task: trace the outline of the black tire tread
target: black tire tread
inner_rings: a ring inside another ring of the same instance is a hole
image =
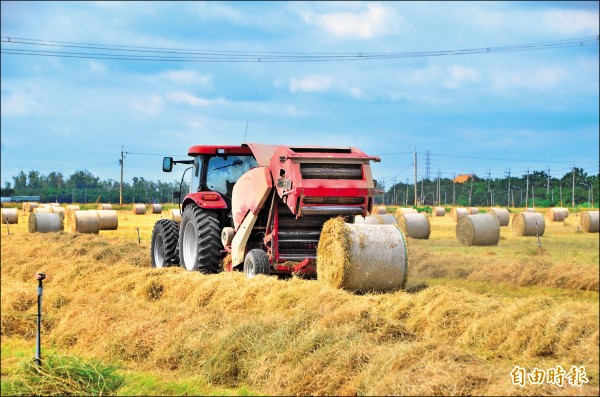
[[[210,211],[204,210],[195,205],[191,205],[186,207],[184,211],[190,211],[192,217],[191,221],[195,223],[199,236],[197,248],[198,252],[196,259],[198,266],[198,271],[205,273],[217,273],[221,270],[220,266],[221,252],[222,247],[220,235],[221,231],[219,221],[216,214]],[[180,251],[183,239],[180,237]]]
[[[154,250],[156,235],[161,234],[162,236],[164,249],[163,256],[165,259],[165,266],[170,266],[179,263],[179,246],[178,242],[179,234],[179,225],[175,221],[168,219],[160,219],[155,223],[152,235],[151,246],[152,266],[156,267],[154,260]]]

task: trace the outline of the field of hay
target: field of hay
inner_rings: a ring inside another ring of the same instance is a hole
[[[450,215],[431,218],[431,234],[429,240],[408,240],[409,269],[408,292],[356,295],[328,287],[315,280],[287,279],[260,276],[250,280],[240,273],[204,275],[176,268],[152,269],[149,250],[153,223],[168,213],[134,215],[130,208],[119,210],[119,229],[94,235],[64,233],[30,234],[27,230],[27,217],[20,212],[18,225],[1,226],[1,329],[3,346],[29,347],[28,352],[35,346],[36,272],[48,273],[44,291],[44,344],[65,354],[117,364],[125,374],[149,374],[168,383],[175,379],[192,379],[218,389],[274,395],[599,395],[599,246],[598,233],[577,233],[577,213],[562,222],[548,223],[539,248],[536,237],[514,237],[510,226],[502,228],[498,246],[466,247],[459,244]],[[517,365],[530,373],[536,369],[546,370],[560,366],[566,370],[584,367],[588,382],[574,387],[565,378],[563,387],[551,383],[513,385],[511,372]],[[14,378],[15,358],[2,356],[2,383]],[[157,394],[186,394],[163,386]],[[138,375],[129,377],[130,383],[140,379]],[[425,283],[428,288],[409,288]],[[129,389],[121,394],[137,394]]]

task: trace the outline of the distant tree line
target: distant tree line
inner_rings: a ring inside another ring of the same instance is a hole
[[[118,204],[120,195],[119,182],[111,179],[102,180],[86,170],[79,170],[66,178],[60,173],[52,172],[45,176],[37,171],[33,170],[26,173],[22,171],[12,177],[13,182],[5,182],[5,186],[1,190],[2,197],[15,196],[40,196],[40,201],[44,202],[79,203],[93,203],[97,201],[104,203],[114,203]],[[156,203],[173,202],[173,192],[180,190],[180,179],[172,182],[150,181],[142,177],[134,177],[130,183],[123,181],[123,203]],[[184,180],[181,193],[185,195],[189,189],[189,185]]]
[[[534,207],[571,206],[574,192],[575,207],[590,207],[593,201],[593,208],[598,208],[599,189],[599,175],[588,176],[582,168],[575,168],[570,172],[566,173],[562,178],[549,177],[545,171],[534,171],[530,174],[517,177],[495,178],[488,179],[475,176],[462,183],[455,183],[449,178],[440,178],[438,187],[438,179],[422,179],[417,181],[417,205],[437,205],[482,206]],[[375,202],[379,204],[389,205],[410,206],[415,205],[414,181],[407,183],[399,183],[388,186],[378,181],[378,186],[380,193],[376,195]],[[575,177],[575,188],[573,191],[573,173]]]

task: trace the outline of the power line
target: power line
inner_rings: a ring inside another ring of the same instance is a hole
[[[349,52],[345,53],[325,52],[260,52],[199,50],[152,47],[112,45],[44,40],[1,36],[2,46],[0,52],[5,54],[73,58],[167,62],[316,62],[380,60],[476,54],[542,50],[547,49],[598,45],[598,36],[592,36],[561,40],[516,45],[512,45],[455,50],[418,51],[408,52]],[[18,48],[14,46],[34,46],[48,48],[73,48],[87,51],[62,51]]]

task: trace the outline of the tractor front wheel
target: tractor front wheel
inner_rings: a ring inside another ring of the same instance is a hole
[[[252,249],[246,255],[243,267],[244,272],[248,278],[252,278],[259,274],[270,275],[270,267],[269,260],[267,254],[263,250],[259,249]]]
[[[152,267],[160,268],[173,265],[179,262],[178,248],[179,226],[175,221],[168,219],[161,219],[155,223],[152,235],[151,245]]]
[[[199,271],[205,273],[218,273],[220,270],[220,260],[222,248],[220,234],[221,229],[217,215],[213,212],[202,209],[195,205],[189,205],[183,211],[179,235],[179,245],[180,265],[190,271]]]

